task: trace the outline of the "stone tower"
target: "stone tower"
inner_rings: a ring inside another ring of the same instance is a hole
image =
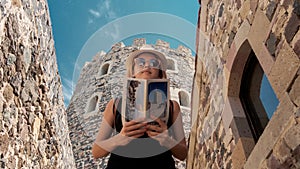
[[[71,131],[70,135],[72,142],[77,167],[83,167],[92,168],[96,166],[104,167],[106,165],[105,160],[93,161],[91,151],[91,147],[97,134],[102,118],[102,114],[108,101],[114,97],[121,96],[123,88],[123,80],[125,76],[125,68],[124,64],[126,59],[130,53],[138,49],[138,47],[146,44],[145,39],[135,39],[135,40],[132,46],[126,46],[122,43],[115,44],[108,53],[100,52],[95,56],[91,62],[86,63],[82,70],[69,106],[67,109],[69,126]],[[169,48],[169,43],[159,40],[157,42],[153,47],[167,55],[168,65],[167,75],[170,81],[171,98],[181,103],[181,107],[184,124],[184,129],[187,137],[190,130],[190,104],[192,81],[194,73],[194,59],[190,50],[186,47],[180,46],[176,49]]]
[[[17,168],[75,168],[75,164],[69,137],[69,133],[63,99],[62,89],[56,61],[56,58],[47,1],[43,0],[1,0],[0,5],[0,168],[8,169]]]
[[[196,75],[194,81],[192,101],[195,122],[191,132],[187,169],[223,168],[230,169],[259,169],[288,168],[300,168],[300,62],[300,0],[282,0],[278,1],[256,0],[231,1],[223,0],[216,1],[210,0],[201,0],[201,8],[199,12],[197,39]],[[259,98],[260,93],[264,93],[263,86],[264,76],[268,81],[278,100],[278,105],[274,107],[273,115],[268,117],[265,111],[268,105],[262,106],[263,99]]]

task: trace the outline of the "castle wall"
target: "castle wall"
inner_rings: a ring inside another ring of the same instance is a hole
[[[299,89],[300,45],[300,33],[299,29],[300,23],[300,6],[299,1],[288,0],[276,1],[261,0],[257,1],[246,0],[230,1],[221,0],[217,1],[209,0],[202,0],[198,19],[196,71],[196,75],[194,80],[192,108],[194,124],[192,128],[188,158],[187,169],[210,168],[243,168],[247,169],[260,168],[300,168],[300,155],[299,105],[300,93]],[[279,101],[279,105],[256,143],[250,131],[248,122],[239,97],[241,81],[245,63],[252,49],[257,58]]]
[[[56,61],[56,58],[47,1],[41,0],[16,0],[6,1],[1,0],[0,5],[0,168],[75,168],[74,159],[70,142],[61,84]]]
[[[123,89],[123,80],[126,75],[124,63],[129,54],[137,49],[146,43],[145,39],[136,39],[132,46],[126,46],[122,43],[115,44],[108,53],[100,52],[94,57],[92,61],[86,63],[82,70],[69,106],[67,110],[68,114],[68,119],[71,132],[70,136],[72,141],[74,154],[76,161],[76,166],[81,167],[92,168],[96,166],[103,168],[106,164],[106,159],[93,160],[91,152],[91,147],[96,137],[102,118],[102,114],[109,100],[117,97],[121,97]],[[194,58],[193,58],[190,50],[182,46],[175,49],[170,48],[168,43],[163,41],[158,40],[156,44],[153,47],[167,55],[167,59],[172,59],[174,62],[174,70],[167,70],[167,75],[170,81],[171,98],[179,102],[178,92],[183,91],[191,95],[191,91],[194,68]],[[190,126],[190,108],[187,106],[183,106],[182,109],[183,120],[185,124],[184,128],[186,132],[186,137],[188,137]],[[184,167],[185,163],[179,163],[178,166],[182,168]],[[107,74],[103,74],[103,70],[107,69]]]

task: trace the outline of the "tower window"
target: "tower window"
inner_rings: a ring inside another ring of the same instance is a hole
[[[259,63],[253,51],[252,50],[247,61],[245,67],[243,74],[242,79],[240,90],[240,99],[242,103],[243,108],[245,112],[247,120],[249,124],[254,140],[257,141],[264,130],[269,120],[272,116],[278,104],[278,101]],[[266,103],[272,99],[272,104]]]
[[[170,59],[167,59],[167,69],[170,70],[175,70],[175,65],[174,60]]]
[[[182,91],[181,91],[178,93],[179,97],[180,106],[189,107],[190,105],[189,96],[186,92]]]
[[[109,65],[110,67],[109,63],[105,63],[101,68],[100,73],[101,76],[107,74],[109,69]]]
[[[266,110],[267,115],[270,120],[277,107],[279,103],[279,101],[276,96],[265,74],[263,76],[261,88],[260,93],[260,98]]]
[[[90,99],[87,110],[87,112],[92,112],[96,110],[98,99],[99,99],[98,96],[95,96],[91,99]]]

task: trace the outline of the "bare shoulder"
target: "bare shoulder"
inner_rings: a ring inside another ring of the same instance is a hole
[[[173,110],[172,114],[173,112],[173,117],[177,118],[178,115],[180,115],[180,107],[178,102],[174,100],[171,100],[173,104]]]
[[[178,102],[174,100],[171,100],[173,104],[174,108],[175,109],[181,110],[180,109],[180,107]]]

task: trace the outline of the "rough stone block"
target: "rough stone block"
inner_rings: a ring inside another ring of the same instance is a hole
[[[229,143],[233,140],[233,134],[231,129],[229,129],[225,136],[223,141],[226,147],[227,145],[228,147]]]
[[[249,14],[250,12],[250,0],[247,0],[243,2],[239,11],[240,17],[241,15],[242,20],[245,20]]]
[[[255,144],[253,139],[251,138],[240,138],[235,146],[234,150],[233,150],[231,158],[232,158],[233,168],[237,169],[239,168],[243,168],[244,165],[248,157],[251,152],[251,151]]]
[[[263,44],[260,50],[258,54],[257,52],[257,58],[264,72],[264,73],[268,75],[270,73],[271,69],[274,64],[274,58],[269,52],[266,46],[264,45]]]
[[[282,164],[291,154],[290,155],[291,150],[290,149],[286,144],[284,140],[280,139],[276,145],[274,146],[273,153],[274,157],[280,161]]]
[[[234,139],[237,143],[237,140],[241,137],[251,138],[253,137],[250,129],[249,126],[247,119],[244,117],[234,117],[234,118],[230,126],[231,130],[232,128],[233,137],[234,135]]]
[[[13,92],[13,88],[8,84],[7,84],[4,89],[3,94],[3,96],[6,101],[6,102],[10,102],[13,98],[14,96]]]
[[[274,168],[278,168],[278,169],[282,167],[279,160],[277,159],[272,155],[267,159],[267,167],[273,169]]]
[[[289,19],[285,28],[284,34],[287,41],[289,43],[291,42],[295,35],[299,30],[300,20],[299,16],[298,16],[294,13],[292,13],[290,18]]]
[[[272,30],[276,37],[279,37],[281,40],[281,35],[284,31],[284,27],[281,25],[285,25],[287,20],[288,20],[288,15],[287,17],[286,10],[283,8],[279,8],[276,12],[276,16],[275,14],[276,20],[274,17],[274,27],[273,25]]]
[[[288,147],[292,149],[293,150],[300,145],[300,124],[295,122],[294,121],[292,125],[295,124],[297,125],[293,126],[288,130],[287,131],[284,136],[284,139]]]
[[[293,150],[292,154],[295,158],[295,159],[297,162],[296,166],[299,168],[300,168],[300,145],[298,146]]]
[[[269,28],[270,24],[270,22],[264,13],[259,9],[258,8],[256,14],[255,12],[255,17],[253,21],[253,23],[250,30],[248,38],[252,48],[255,53],[260,53],[261,48],[262,48],[265,43],[264,42],[267,38],[269,35],[270,30],[265,28]]]
[[[32,125],[33,132],[33,136],[35,141],[39,140],[38,139],[38,136],[40,132],[40,125],[41,121],[37,116],[34,120],[33,127]]]
[[[289,95],[294,104],[298,106],[299,108],[300,106],[300,77],[299,75],[292,85],[291,89],[289,93]]]
[[[271,32],[269,35],[268,39],[266,41],[266,46],[270,54],[275,57],[275,53],[278,42],[279,39],[275,36],[275,34]]]
[[[277,3],[273,1],[270,1],[268,4],[266,11],[266,15],[268,18],[270,22],[272,19],[277,6]]]
[[[4,154],[7,153],[9,146],[9,136],[8,135],[4,133],[0,133],[0,137],[1,135],[0,140],[0,152]]]
[[[267,160],[265,160],[260,164],[259,168],[264,169],[268,169],[267,164]]]
[[[235,37],[234,42],[236,46],[236,48],[238,48],[239,50],[240,47],[245,41],[248,36],[249,32],[251,28],[251,27],[248,21],[246,19],[241,25],[238,30]]]
[[[279,52],[273,67],[272,68],[268,78],[275,92],[275,93],[279,99],[279,101],[285,91],[286,92],[289,86],[297,73],[298,70],[300,66],[300,60],[298,56],[297,56],[286,42],[283,42],[283,44]]]
[[[281,3],[280,4],[286,9],[288,9],[290,5],[291,7],[293,0],[283,0],[279,2]]]
[[[291,46],[292,46],[294,51],[299,58],[300,58],[300,31],[298,31],[296,35],[294,37],[292,43],[291,41]]]
[[[228,100],[231,111],[234,117],[242,118],[246,118],[245,113],[240,100],[238,97],[228,97]]]
[[[0,94],[0,120],[2,120],[2,115],[4,102],[4,98],[1,92]]]

